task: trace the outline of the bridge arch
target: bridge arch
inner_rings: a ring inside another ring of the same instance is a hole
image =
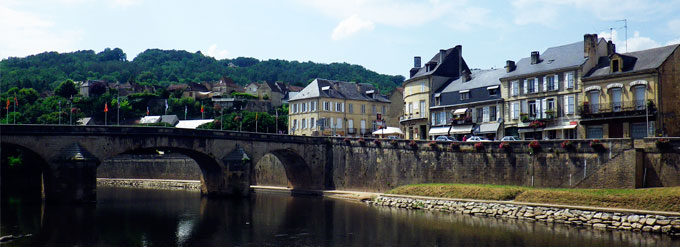
[[[294,189],[320,189],[315,184],[311,168],[302,156],[292,149],[275,149],[266,153],[254,166],[253,179],[252,177],[253,184],[260,185],[264,185],[285,186]]]
[[[51,186],[45,185],[52,183],[54,178],[53,171],[45,158],[37,152],[28,147],[12,143],[2,142],[0,145],[2,152],[2,157],[0,163],[0,189],[3,196],[2,201],[11,197],[18,196],[25,200],[34,201],[38,201],[45,197],[46,194],[51,193]],[[14,163],[6,162],[10,156],[19,158],[20,163]]]

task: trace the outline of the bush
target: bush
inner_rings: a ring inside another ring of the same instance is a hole
[[[601,143],[601,141],[597,139],[595,139],[591,141],[589,145],[590,147],[597,151],[602,151],[606,149],[603,143]]]
[[[457,142],[452,142],[449,146],[451,150],[460,150],[460,144]]]
[[[361,145],[365,145],[365,139],[363,138],[359,138],[358,141],[359,144]]]
[[[429,147],[433,150],[438,150],[439,148],[439,146],[437,142],[435,141],[430,141],[428,144]]]
[[[560,144],[561,148],[566,149],[570,149],[574,147],[574,145],[572,141],[566,140],[564,141]]]
[[[671,147],[670,139],[660,138],[656,140],[655,143],[657,147],[658,148],[663,149]]]
[[[509,150],[510,148],[510,144],[507,142],[501,142],[499,145],[499,149],[505,150]]]
[[[398,141],[396,140],[390,140],[390,144],[394,146],[397,146],[398,145]]]
[[[374,141],[373,141],[376,146],[380,146],[381,144],[381,140],[379,139],[374,139]]]
[[[350,141],[352,141],[348,138],[344,138],[343,140],[346,144],[350,144]]]
[[[415,140],[411,140],[409,143],[409,145],[410,147],[415,149],[416,147],[417,149],[418,145],[416,141]]]

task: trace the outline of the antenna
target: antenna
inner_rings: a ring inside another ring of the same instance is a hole
[[[623,27],[625,30],[625,48],[627,53],[627,40],[628,42],[627,35],[627,19],[622,19],[624,20],[618,20],[615,22],[624,22],[624,27]]]

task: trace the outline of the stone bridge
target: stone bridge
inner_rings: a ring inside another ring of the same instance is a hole
[[[319,189],[327,187],[328,183],[325,179],[328,147],[323,138],[239,132],[146,127],[26,125],[0,125],[0,140],[3,150],[20,149],[24,154],[29,153],[26,161],[38,164],[42,173],[42,191],[44,199],[52,201],[64,201],[87,202],[96,200],[96,168],[104,160],[122,154],[153,153],[160,151],[183,154],[195,160],[202,172],[202,193],[206,195],[228,196],[233,195],[248,195],[251,182],[251,167],[266,155],[273,154],[283,165],[289,184],[293,189]]]

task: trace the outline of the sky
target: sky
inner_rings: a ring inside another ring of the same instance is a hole
[[[405,76],[413,65],[413,56],[421,56],[425,62],[442,49],[462,45],[464,58],[471,68],[498,68],[504,66],[506,60],[517,60],[529,56],[531,51],[543,52],[546,48],[582,41],[584,34],[593,33],[615,42],[618,52],[633,51],[680,43],[680,0],[511,0],[507,1],[429,0],[249,0],[245,1],[167,0],[0,0],[0,58],[21,57],[48,51],[67,52],[81,50],[101,51],[106,48],[122,48],[130,61],[142,51],[152,48],[197,51],[216,58],[252,57],[263,60],[278,59],[326,63],[341,62],[361,65],[378,73]],[[624,25],[627,24],[627,43]]]

